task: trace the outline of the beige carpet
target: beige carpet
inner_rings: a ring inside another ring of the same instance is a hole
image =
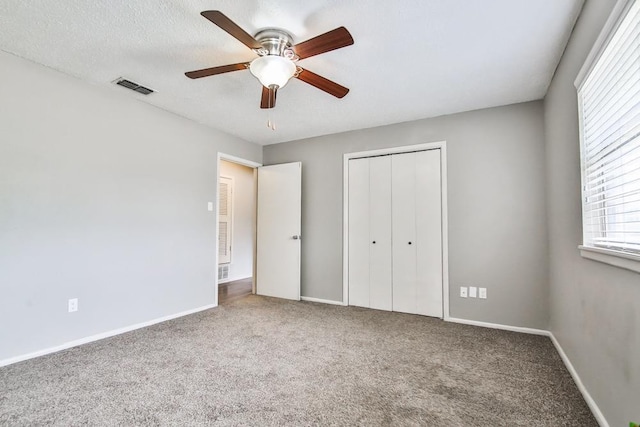
[[[329,425],[517,426],[597,426],[596,422],[548,338],[448,323],[426,317],[250,296],[224,306],[48,356],[0,368],[0,425]]]

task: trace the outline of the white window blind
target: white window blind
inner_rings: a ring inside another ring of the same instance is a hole
[[[578,89],[578,94],[581,124],[582,179],[583,185],[583,220],[584,246],[625,252],[640,256],[640,0],[632,0],[595,61]]]

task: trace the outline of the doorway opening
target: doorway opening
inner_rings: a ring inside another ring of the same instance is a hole
[[[255,292],[256,229],[257,193],[257,167],[262,166],[257,163],[219,153],[218,157],[217,198],[216,220],[217,226],[217,249],[216,256],[217,262],[216,305],[224,304],[242,298]]]

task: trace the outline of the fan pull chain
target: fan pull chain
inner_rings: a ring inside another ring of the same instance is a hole
[[[271,108],[272,110],[271,101],[271,96],[269,96],[268,106],[267,113],[268,114],[267,127],[274,131],[276,130],[275,124],[271,119]]]

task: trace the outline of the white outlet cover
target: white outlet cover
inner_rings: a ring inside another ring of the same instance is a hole
[[[474,298],[478,297],[477,296],[477,287],[473,286],[471,287],[469,287],[469,297]]]
[[[488,298],[487,297],[487,289],[485,288],[479,288],[479,298],[484,299]]]
[[[460,287],[460,297],[465,298],[467,298],[467,287]]]
[[[78,299],[76,298],[72,299],[69,299],[68,302],[68,311],[69,313],[78,311]]]
[[[207,206],[208,211],[213,211],[214,207],[213,206],[213,202],[209,202],[208,201]]]

